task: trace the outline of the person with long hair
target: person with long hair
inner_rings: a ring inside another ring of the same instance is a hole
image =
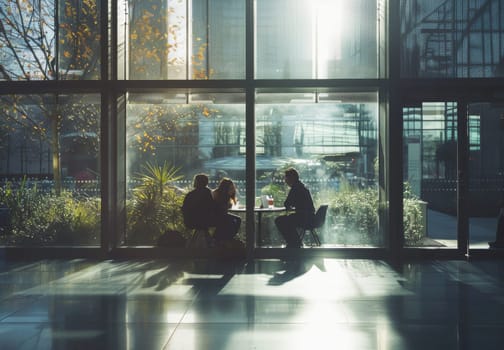
[[[241,219],[239,216],[229,213],[229,210],[232,206],[237,204],[237,190],[235,184],[230,178],[224,177],[220,182],[217,188],[212,191],[212,196],[216,205],[216,229],[214,235],[215,243],[232,240],[238,232],[241,224]]]

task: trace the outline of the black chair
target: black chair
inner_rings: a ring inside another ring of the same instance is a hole
[[[309,232],[311,236],[312,240],[317,246],[321,246],[321,242],[319,238],[317,230],[321,228],[325,224],[326,216],[328,208],[328,205],[321,205],[317,210],[315,214],[315,218],[313,222],[309,225],[301,228],[301,232],[300,239],[302,243],[307,232]]]
[[[211,236],[209,232],[209,229],[202,229],[194,228],[193,231],[192,237],[188,240],[187,244],[187,248],[207,248],[211,246],[211,240],[212,242]]]

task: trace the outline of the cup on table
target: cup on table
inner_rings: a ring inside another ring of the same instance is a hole
[[[268,208],[273,208],[274,206],[274,198],[272,196],[268,196]]]
[[[261,208],[268,208],[269,206],[269,200],[267,195],[262,195],[261,198]]]

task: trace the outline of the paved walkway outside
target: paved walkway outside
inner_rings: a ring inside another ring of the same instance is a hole
[[[455,248],[457,244],[457,217],[431,210],[428,210],[428,229],[427,233],[428,237],[450,248]],[[469,233],[470,237],[470,248],[488,248],[488,241],[494,241],[496,237],[495,235],[497,222],[497,218],[486,218],[472,217],[470,221]]]

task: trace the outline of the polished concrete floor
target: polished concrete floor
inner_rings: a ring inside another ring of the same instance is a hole
[[[46,260],[26,263],[0,261],[0,350],[18,349],[134,349],[217,350],[372,349],[504,349],[504,261],[435,261],[408,263],[395,268],[383,261],[316,258],[302,261],[258,260],[253,262],[233,261],[122,261]]]

